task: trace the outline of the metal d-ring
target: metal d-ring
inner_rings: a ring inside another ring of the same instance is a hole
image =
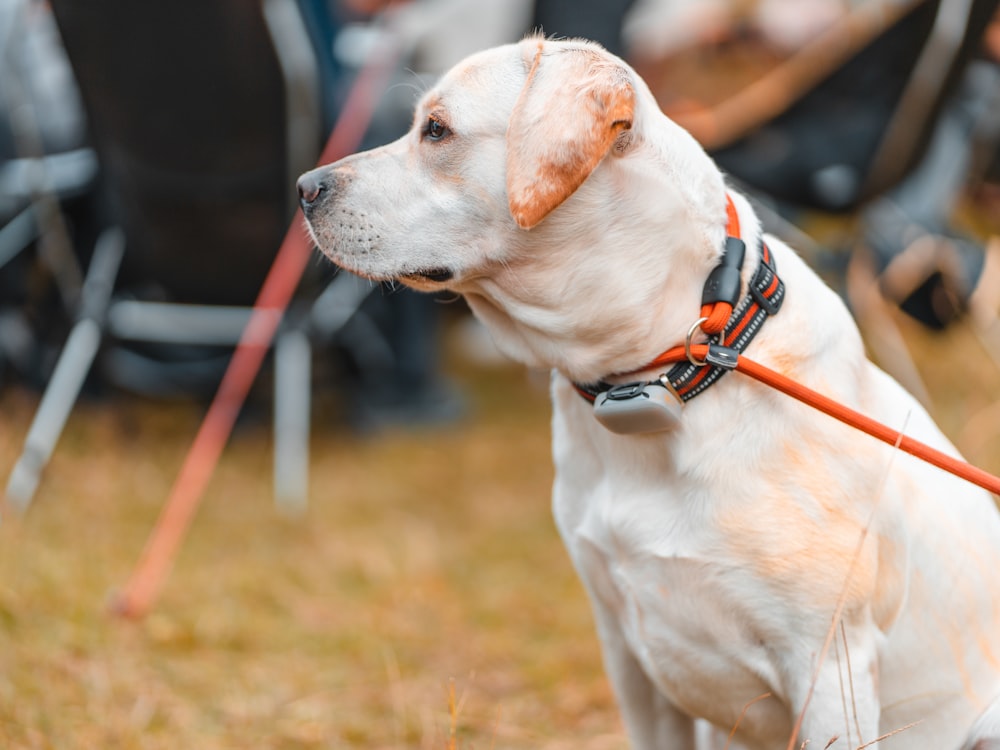
[[[690,327],[687,333],[685,341],[685,355],[690,363],[697,367],[702,367],[708,364],[706,360],[697,360],[691,352],[692,338],[694,334],[708,318],[706,317],[701,317]]]

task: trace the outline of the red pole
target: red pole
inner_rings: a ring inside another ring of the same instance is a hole
[[[312,253],[301,212],[297,210],[255,302],[253,311],[213,400],[206,414],[139,560],[125,587],[112,603],[113,612],[137,620],[150,610],[166,578],[236,420]],[[319,160],[320,165],[334,161],[356,150],[367,128],[394,61],[395,54],[374,54],[355,81]]]

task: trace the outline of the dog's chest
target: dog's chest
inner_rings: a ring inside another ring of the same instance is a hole
[[[672,510],[657,493],[623,495],[606,491],[611,483],[594,485],[584,497],[577,497],[575,511],[564,513],[559,524],[576,565],[591,594],[600,617],[610,623],[650,677],[669,700],[690,715],[707,719],[718,726],[733,726],[747,704],[780,684],[777,656],[782,646],[774,638],[783,628],[750,571],[727,563],[724,555],[715,554],[724,545],[710,525],[689,510]],[[743,718],[742,729],[757,740],[775,738],[788,731],[787,715],[775,699]]]

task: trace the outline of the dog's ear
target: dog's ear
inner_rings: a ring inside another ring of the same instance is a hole
[[[511,214],[521,228],[532,228],[574,192],[598,165],[624,131],[631,128],[635,102],[635,93],[628,70],[620,64],[596,51],[582,47],[546,49],[540,40],[525,84],[510,118],[507,133],[506,185]]]

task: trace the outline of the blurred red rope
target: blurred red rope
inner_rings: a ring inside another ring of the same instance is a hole
[[[294,216],[256,300],[253,311],[220,384],[136,566],[125,587],[112,602],[112,612],[130,618],[141,618],[151,609],[162,587],[240,411],[313,251],[300,210]],[[319,160],[319,164],[330,163],[357,150],[372,117],[376,105],[397,56],[393,51],[375,52],[357,76]]]

